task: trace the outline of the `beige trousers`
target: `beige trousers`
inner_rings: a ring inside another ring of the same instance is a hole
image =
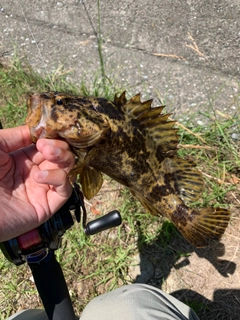
[[[175,298],[154,287],[143,284],[133,284],[121,287],[111,292],[99,296],[95,298],[87,305],[82,314],[80,320],[199,320],[199,319],[193,310]],[[40,310],[26,310],[11,317],[6,320],[47,320],[45,312]]]

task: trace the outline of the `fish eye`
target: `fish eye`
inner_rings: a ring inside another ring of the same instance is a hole
[[[56,100],[57,105],[63,105],[63,100],[59,99]]]

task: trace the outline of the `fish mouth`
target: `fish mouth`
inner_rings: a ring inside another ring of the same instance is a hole
[[[31,128],[30,132],[32,141],[33,141],[35,144],[37,140],[41,138],[45,138],[46,136],[46,132],[45,128],[41,127],[37,129],[33,127],[34,128]]]

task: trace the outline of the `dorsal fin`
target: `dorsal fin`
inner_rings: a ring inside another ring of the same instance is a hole
[[[189,160],[182,159],[177,157],[171,158],[165,158],[162,163],[162,167],[165,173],[168,173],[172,175],[172,179],[174,180],[174,184],[175,190],[180,196],[183,202],[187,205],[191,204],[199,199],[202,195],[204,188],[204,182],[202,174],[196,169],[196,165],[193,161]]]
[[[138,121],[142,129],[144,129],[154,143],[155,143],[156,149],[162,153],[168,153],[172,155],[176,153],[177,147],[179,140],[177,133],[178,129],[173,127],[176,122],[168,120],[170,114],[166,114],[162,113],[164,106],[152,107],[152,100],[141,102],[140,98],[140,94],[135,95],[135,96],[128,100],[126,98],[126,92],[123,92],[118,98],[115,94],[114,103],[121,107],[124,112],[130,117]]]
[[[135,118],[137,117],[144,112],[152,109],[151,106],[153,99],[149,100],[142,102],[141,102],[140,98],[140,94],[137,94],[129,100],[127,101],[123,107],[124,111],[129,114],[134,116]]]
[[[124,91],[118,98],[117,94],[115,94],[114,99],[114,104],[118,106],[119,107],[121,107],[126,104],[127,101],[126,96],[126,91]]]

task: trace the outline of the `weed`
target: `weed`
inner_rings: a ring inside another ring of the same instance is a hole
[[[207,206],[212,205],[219,206],[223,206],[227,195],[231,191],[236,190],[239,181],[240,161],[239,152],[240,144],[237,144],[232,137],[234,132],[239,132],[240,128],[240,117],[232,117],[222,114],[222,119],[218,119],[209,115],[207,126],[197,126],[189,132],[183,128],[179,127],[180,141],[182,147],[179,151],[179,155],[182,157],[186,157],[194,160],[198,166],[199,170],[203,173],[206,183],[206,187],[200,202],[195,203],[198,205],[202,205]]]
[[[107,88],[108,88],[106,84],[107,79],[105,71],[105,66],[103,56],[102,45],[102,41],[101,22],[101,16],[100,11],[101,13],[100,6],[100,0],[97,0],[97,4],[98,20],[98,31],[96,31],[91,18],[85,5],[84,1],[82,1],[82,3],[86,12],[88,19],[94,34],[97,39],[98,52],[100,64],[101,74],[101,85],[103,88],[105,98],[107,95]]]
[[[107,231],[90,238],[86,237],[80,226],[76,224],[64,235],[61,248],[56,251],[56,255],[62,266],[77,313],[83,309],[84,305],[96,295],[125,283],[129,283],[128,267],[133,263],[133,256],[137,254],[147,254],[155,266],[159,266],[168,271],[162,273],[156,281],[160,287],[171,269],[181,257],[188,257],[189,251],[184,249],[185,244],[179,246],[181,236],[173,225],[168,221],[148,215],[127,189],[121,189],[118,196],[119,204],[118,208],[122,215],[123,223],[119,228]],[[234,193],[239,182],[239,147],[232,137],[234,133],[239,131],[240,120],[238,116],[234,119],[222,116],[218,119],[208,115],[209,119],[208,127],[197,126],[189,128],[188,123],[179,128],[180,142],[182,147],[179,151],[179,156],[194,159],[205,178],[206,184],[206,190],[197,205],[223,205],[229,193]],[[0,117],[4,127],[16,126],[23,123],[26,113],[26,94],[33,91],[42,91],[51,90],[54,84],[54,90],[58,90],[88,95],[101,95],[106,94],[105,98],[113,98],[114,89],[110,81],[106,80],[104,89],[100,79],[96,75],[91,91],[83,81],[79,88],[67,82],[65,73],[61,68],[46,79],[42,78],[26,64],[22,64],[20,60],[15,60],[7,65],[0,65]],[[40,303],[34,285],[30,280],[31,274],[26,265],[17,268],[5,259],[0,252],[1,287],[0,292],[0,308],[3,312],[0,319],[4,319],[17,310],[17,305],[24,308],[29,307],[29,300],[32,308],[39,307]],[[21,296],[21,303],[16,303]]]

